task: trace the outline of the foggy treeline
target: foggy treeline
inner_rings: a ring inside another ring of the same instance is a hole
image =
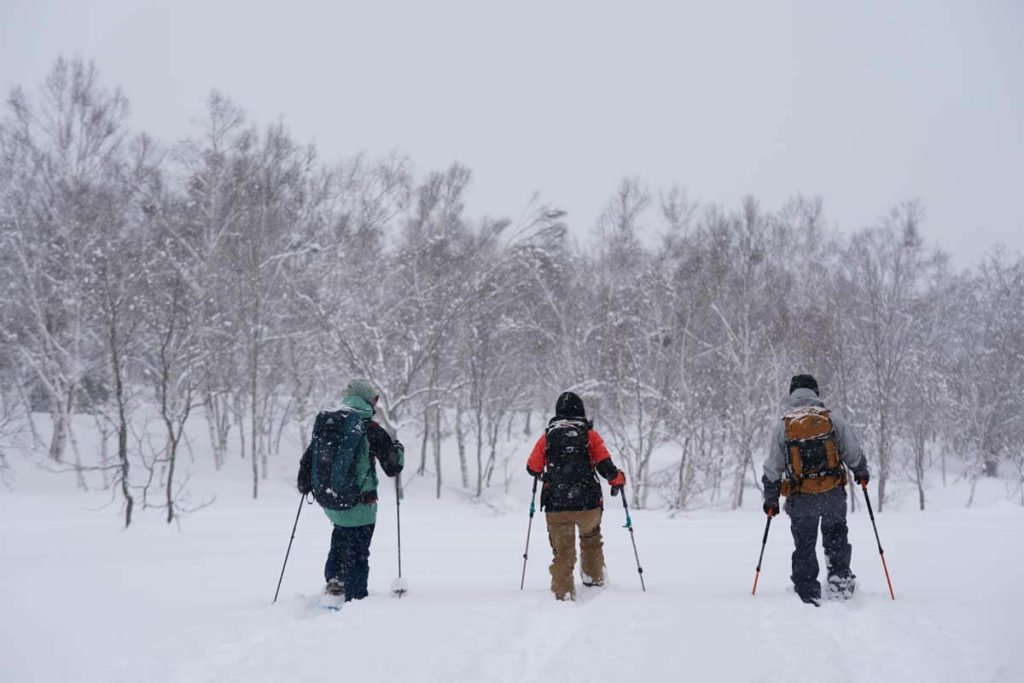
[[[208,99],[204,122],[184,141],[155,140],[128,128],[128,101],[84,61],[59,59],[44,84],[11,91],[0,121],[0,444],[25,431],[62,468],[97,469],[124,505],[126,525],[139,504],[164,509],[169,522],[178,514],[186,484],[177,468],[189,424],[203,424],[208,442],[195,449],[222,465],[228,456],[247,458],[255,498],[273,458],[299,459],[281,438],[305,441],[316,410],[338,404],[348,377],[367,377],[381,388],[379,420],[399,432],[407,447],[407,474],[478,495],[522,475],[527,452],[506,455],[501,444],[537,438],[560,391],[579,392],[627,479],[634,506],[738,506],[757,489],[770,428],[780,416],[792,373],[813,372],[829,405],[855,424],[871,466],[880,510],[897,482],[913,482],[923,510],[930,485],[957,477],[977,478],[1002,474],[1024,504],[1024,258],[994,250],[971,270],[954,271],[945,254],[927,245],[924,208],[911,200],[881,211],[879,224],[844,236],[829,227],[821,200],[798,198],[771,210],[749,196],[728,207],[698,204],[682,188],[650,189],[636,177],[622,180],[594,229],[575,238],[557,204],[532,206],[523,218],[468,216],[464,208],[472,172],[460,165],[420,174],[401,155],[324,160],[280,125],[253,126],[239,107],[215,93]],[[77,441],[71,416],[89,416],[103,437],[101,453],[87,452]]]

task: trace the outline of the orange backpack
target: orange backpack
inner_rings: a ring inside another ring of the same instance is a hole
[[[829,410],[821,407],[809,406],[792,411],[783,417],[787,455],[787,478],[782,482],[781,495],[788,496],[795,492],[811,494],[822,493],[847,483],[846,474]]]

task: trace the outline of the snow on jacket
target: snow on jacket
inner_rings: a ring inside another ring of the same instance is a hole
[[[569,504],[552,491],[550,482],[545,480],[541,498],[541,508],[551,512],[569,510],[603,508],[603,499],[598,481],[591,476],[589,482],[583,482],[587,490],[583,498],[574,504]],[[610,482],[620,473],[614,464],[602,438],[595,430],[589,427],[587,442],[590,466]],[[541,476],[545,473],[546,461],[547,437],[545,432],[537,441],[528,459],[527,470],[534,476]]]
[[[853,430],[848,427],[844,420],[830,413],[830,418],[836,434],[837,443],[842,460],[855,474],[867,471],[867,463]],[[769,482],[780,482],[786,475],[788,459],[785,440],[785,423],[780,419],[776,424],[771,437],[767,457],[763,465],[764,478]],[[812,389],[798,388],[789,396],[789,406],[790,410],[811,406],[824,407],[824,404]]]

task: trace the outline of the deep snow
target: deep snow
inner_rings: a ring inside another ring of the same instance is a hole
[[[1024,509],[1006,501],[1002,482],[981,482],[981,506],[962,510],[963,487],[936,491],[933,511],[891,510],[877,516],[897,599],[890,601],[867,514],[862,510],[849,517],[859,592],[850,603],[827,603],[817,609],[800,604],[789,588],[788,567],[792,543],[785,517],[773,523],[756,598],[749,595],[765,520],[753,499],[743,512],[701,511],[670,517],[663,511],[631,511],[648,590],[642,594],[620,503],[607,497],[604,530],[610,585],[582,593],[576,604],[557,604],[547,591],[549,551],[541,513],[535,520],[524,592],[518,590],[530,492],[529,477],[516,479],[510,496],[477,504],[451,488],[436,502],[431,481],[411,478],[402,510],[403,572],[411,591],[400,601],[389,594],[397,570],[394,493],[386,484],[371,556],[370,598],[334,614],[312,607],[310,597],[320,592],[330,524],[316,506],[304,506],[277,606],[270,605],[299,500],[292,487],[293,464],[282,459],[258,502],[247,499],[246,462],[234,461],[216,475],[197,465],[195,487],[218,486],[217,503],[184,519],[181,529],[164,524],[157,512],[142,513],[129,530],[119,529],[118,505],[96,510],[110,498],[108,492],[77,492],[71,476],[40,473],[15,458],[15,491],[0,490],[0,681],[302,681],[329,674],[335,680],[384,681],[871,681],[1023,681],[1020,617],[1024,612]]]

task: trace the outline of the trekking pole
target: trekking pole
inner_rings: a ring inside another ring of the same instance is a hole
[[[628,506],[625,490],[621,490],[620,492],[626,516],[626,523],[623,527],[628,529],[630,534],[632,544],[636,561],[638,572],[643,592],[646,591],[643,575],[643,570],[640,563],[636,546],[634,533]]]
[[[406,584],[402,576],[401,551],[401,534],[400,511],[400,503],[402,494],[400,481],[401,475],[400,472],[395,478],[396,498],[397,545],[398,565],[398,578],[392,583],[392,590],[400,599],[407,590]]]
[[[531,502],[529,510],[529,516],[528,531],[526,539],[526,544],[523,555],[524,560],[521,581],[520,589],[523,590],[525,579],[525,573],[527,561],[530,535],[532,528],[532,522],[535,512],[535,499],[539,477],[535,475],[532,489]]]
[[[756,595],[756,590],[763,559],[763,556],[768,536],[770,525],[774,514],[768,514],[768,516],[765,529],[760,553],[755,575],[755,580],[753,586],[752,595]]]
[[[299,518],[305,499],[305,494],[302,494],[300,498],[300,502],[295,521],[286,552],[286,554],[277,586],[272,604],[276,604],[285,569],[296,531]]]
[[[879,553],[883,566],[890,594],[892,600],[895,600],[894,594],[884,555],[884,551],[881,545],[874,516],[867,489],[866,481],[861,484],[870,518],[876,538]]]

